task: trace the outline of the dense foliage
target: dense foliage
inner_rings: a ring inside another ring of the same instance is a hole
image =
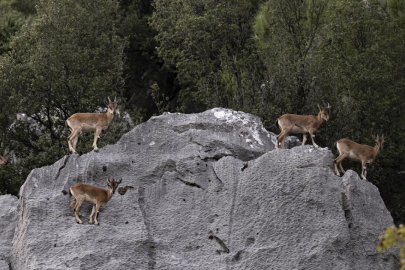
[[[380,240],[376,251],[383,252],[392,247],[395,247],[399,249],[400,262],[402,266],[401,269],[405,269],[405,226],[402,224],[400,224],[399,227],[393,225],[385,230],[383,235],[381,237],[380,235]]]
[[[371,135],[384,134],[387,138],[385,146],[373,165],[369,167],[368,180],[377,185],[397,224],[405,221],[405,211],[402,203],[405,199],[405,117],[400,109],[405,100],[405,0],[380,1],[376,0],[293,0],[231,1],[215,0],[107,0],[97,1],[39,0],[35,14],[29,1],[6,0],[1,2],[6,8],[1,9],[0,30],[0,137],[2,151],[7,150],[14,163],[0,168],[0,192],[15,192],[31,168],[50,164],[68,152],[66,140],[68,132],[64,128],[64,120],[74,112],[99,110],[105,97],[116,95],[126,100],[126,109],[137,123],[155,114],[165,111],[197,112],[217,106],[246,111],[260,116],[266,127],[276,133],[280,132],[273,123],[283,113],[317,114],[317,104],[331,103],[332,107],[332,119],[324,124],[316,134],[318,144],[334,150],[334,142],[345,137],[364,144],[375,145]],[[100,142],[100,146],[116,141],[124,130],[118,119]],[[344,161],[344,167],[359,171],[360,164]],[[30,117],[30,121],[16,121],[16,113],[24,113]],[[81,142],[78,151],[85,152],[90,150],[91,143]],[[92,134],[83,136],[80,140],[90,142]]]
[[[41,0],[37,7],[37,14],[30,24],[26,24],[10,42],[10,51],[0,58],[0,94],[1,98],[0,115],[0,137],[4,149],[12,150],[15,170],[25,177],[31,168],[49,164],[67,153],[65,121],[74,112],[94,112],[98,106],[103,106],[103,98],[119,94],[123,83],[124,56],[123,52],[127,41],[117,34],[118,30],[116,26],[121,19],[119,4],[115,1],[65,1]],[[78,144],[84,150],[89,150],[89,144],[85,147],[83,143]],[[109,132],[118,136],[119,128]],[[26,114],[16,119],[17,112]],[[6,188],[2,186],[7,192],[16,192]],[[109,140],[100,140],[104,144]]]
[[[156,9],[152,16],[151,25],[157,32],[156,38],[159,43],[158,52],[165,62],[166,66],[177,74],[177,79],[181,87],[179,94],[180,103],[184,106],[187,112],[218,106],[228,107],[252,112],[260,98],[255,96],[252,87],[256,87],[261,79],[256,79],[259,62],[254,50],[250,23],[258,7],[258,1],[217,1],[213,0],[183,1],[157,0],[153,2]]]

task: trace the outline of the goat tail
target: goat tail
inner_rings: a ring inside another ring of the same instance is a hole
[[[70,191],[70,188],[68,191],[64,190],[60,191],[65,195],[69,194],[71,196],[72,195]]]
[[[339,141],[336,141],[334,144],[334,145],[336,148]]]
[[[69,120],[68,118],[65,122],[65,128],[66,128],[71,132],[73,132],[73,130],[69,124],[68,121]]]

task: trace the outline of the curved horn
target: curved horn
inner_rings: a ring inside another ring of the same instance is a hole
[[[108,96],[108,101],[111,102],[110,98]]]
[[[116,97],[115,95],[114,102],[116,102]]]
[[[329,102],[327,107],[330,108],[330,105]]]

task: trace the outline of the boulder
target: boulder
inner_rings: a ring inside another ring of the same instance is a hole
[[[16,226],[17,218],[17,213],[18,198],[14,196],[10,195],[2,195],[0,198],[0,259],[0,270],[9,269],[8,263],[12,246],[12,242],[14,235]]]
[[[0,270],[9,270],[9,266],[7,262],[3,260],[0,260]]]
[[[124,135],[118,143],[83,155],[67,155],[53,165],[33,170],[21,188],[18,209],[18,221],[11,252],[11,269],[191,269],[273,269],[277,270],[306,269],[366,270],[375,269],[399,269],[395,252],[377,253],[375,249],[383,229],[394,223],[376,188],[369,182],[360,180],[356,173],[348,171],[343,178],[335,176],[332,169],[334,155],[327,149],[308,146],[274,150],[275,135],[264,129],[259,118],[250,114],[217,108],[198,114],[166,114],[152,118]],[[92,206],[84,204],[81,209],[83,225],[77,224],[68,203],[69,198],[60,193],[76,183],[81,182],[105,188],[107,177],[122,181],[121,186],[131,186],[124,195],[117,194],[100,210],[98,227],[87,222]],[[299,141],[291,137],[288,141],[288,147],[299,145]]]

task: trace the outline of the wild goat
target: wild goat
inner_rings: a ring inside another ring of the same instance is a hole
[[[105,99],[105,103],[108,108],[106,113],[78,113],[74,114],[66,120],[65,125],[68,126],[71,132],[70,136],[68,138],[69,151],[76,154],[76,147],[79,136],[82,132],[86,132],[95,131],[94,141],[92,147],[95,149],[93,150],[98,152],[97,141],[102,130],[106,130],[110,124],[113,119],[115,113],[117,109],[120,99],[112,101],[108,97],[108,103]]]
[[[279,142],[281,142],[281,147],[284,149],[286,137],[291,133],[303,133],[303,138],[302,145],[305,145],[307,138],[307,134],[309,134],[311,138],[314,147],[319,147],[314,141],[313,134],[320,126],[324,120],[328,121],[330,117],[331,111],[331,107],[328,103],[328,107],[320,107],[318,103],[319,112],[317,116],[311,115],[284,114],[276,120],[281,130],[280,134],[277,137],[276,141],[275,148],[279,148]]]
[[[105,205],[112,197],[119,184],[122,182],[122,179],[118,181],[111,180],[108,178],[107,180],[108,190],[103,189],[98,187],[82,183],[78,183],[71,187],[70,186],[69,192],[62,190],[63,195],[67,195],[68,193],[74,197],[69,203],[70,207],[74,212],[77,223],[82,224],[82,222],[79,217],[79,211],[83,201],[94,205],[91,213],[89,217],[89,223],[93,223],[93,215],[94,217],[94,224],[97,225],[99,224],[97,220],[98,213],[100,207]]]
[[[361,162],[362,166],[362,171],[361,176],[363,180],[366,180],[366,175],[367,173],[366,168],[366,164],[371,164],[374,160],[381,149],[383,149],[383,145],[385,140],[383,134],[380,138],[377,134],[377,137],[372,136],[375,139],[376,145],[373,147],[366,145],[359,144],[355,142],[348,139],[342,139],[336,142],[336,147],[339,152],[339,156],[335,160],[334,168],[336,175],[341,176],[339,171],[338,166],[344,175],[345,171],[342,166],[342,161],[347,157],[349,160]]]

